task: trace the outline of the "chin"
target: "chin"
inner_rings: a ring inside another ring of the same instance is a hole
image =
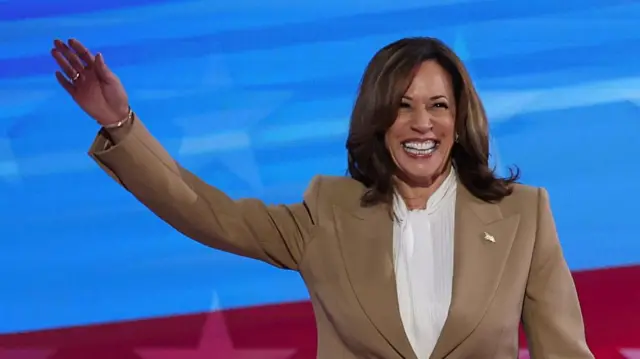
[[[402,149],[402,153],[397,160],[397,164],[399,168],[405,175],[409,179],[413,182],[424,183],[428,183],[432,181],[446,169],[446,157],[438,150],[431,153],[423,154],[408,153]]]

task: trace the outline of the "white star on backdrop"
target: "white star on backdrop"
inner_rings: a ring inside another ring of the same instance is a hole
[[[296,349],[239,349],[235,348],[224,319],[224,315],[220,308],[218,296],[214,294],[210,311],[207,315],[201,334],[200,343],[197,348],[189,349],[165,348],[166,349],[148,348],[136,350],[144,359],[212,359],[216,358],[233,359],[289,359],[296,353]]]
[[[261,194],[263,190],[258,164],[256,160],[252,139],[250,131],[284,103],[290,99],[291,94],[284,92],[258,92],[242,94],[242,97],[250,98],[251,108],[241,110],[217,111],[193,117],[183,118],[174,121],[183,129],[183,135],[179,148],[179,156],[201,156],[206,155],[209,159],[200,161],[200,167],[214,161],[221,164],[228,170],[250,186],[253,195]],[[216,121],[234,124],[232,129],[220,131]],[[198,164],[194,167],[189,167],[197,171]]]
[[[181,97],[191,94],[200,96],[209,95],[212,100],[219,100],[222,95],[234,94],[234,98],[246,100],[242,106],[232,106],[228,109],[217,109],[195,115],[176,118],[172,121],[182,129],[178,151],[179,160],[189,169],[195,171],[214,162],[223,166],[234,175],[248,185],[253,195],[260,195],[264,190],[257,161],[255,155],[251,133],[264,120],[292,97],[293,93],[289,91],[246,91],[235,82],[226,62],[220,57],[215,56],[204,59],[203,72],[194,78],[179,80],[187,82],[175,87],[165,89],[157,88],[147,90],[143,89],[135,91],[131,97],[159,100],[174,97],[178,92]]]

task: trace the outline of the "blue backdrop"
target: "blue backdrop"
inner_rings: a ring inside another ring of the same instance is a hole
[[[78,109],[52,77],[57,65],[48,57],[52,39],[75,37],[105,56],[105,60],[123,79],[133,106],[151,130],[185,166],[235,197],[257,196],[268,202],[297,202],[313,174],[343,174],[346,167],[344,145],[349,113],[362,69],[377,49],[401,37],[420,35],[440,37],[452,46],[467,64],[490,114],[495,162],[499,170],[512,163],[522,167],[523,182],[548,188],[567,259],[574,270],[633,264],[640,260],[637,226],[640,174],[638,169],[640,121],[640,2],[628,0],[411,0],[235,1],[193,0],[98,0],[91,2],[72,0],[0,0],[0,288],[0,333],[209,310],[213,294],[227,307],[306,299],[307,292],[296,274],[214,251],[181,237],[110,180],[85,154],[98,126]]]

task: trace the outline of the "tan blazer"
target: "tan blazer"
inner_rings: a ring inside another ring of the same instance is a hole
[[[276,266],[299,271],[307,285],[314,308],[318,331],[318,359],[378,358],[383,359],[416,358],[406,337],[399,313],[392,259],[392,224],[386,204],[364,209],[358,203],[364,188],[357,181],[342,177],[315,177],[305,194],[303,202],[291,205],[267,206],[257,199],[233,200],[179,166],[138,120],[112,139],[101,131],[90,150],[90,154],[102,168],[156,214],[185,235],[211,247],[264,261]],[[512,194],[496,205],[479,201],[460,185],[456,205],[455,252],[453,294],[449,315],[431,358],[516,358],[518,354],[518,329],[521,318],[524,323],[532,357],[548,359],[593,358],[586,344],[581,313],[573,281],[562,254],[545,190],[518,184]],[[494,236],[495,242],[484,240],[484,232]]]

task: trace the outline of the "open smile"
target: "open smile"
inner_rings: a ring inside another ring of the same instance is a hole
[[[402,145],[403,148],[406,153],[413,157],[427,157],[437,150],[441,141],[429,139],[431,140],[419,141],[412,140],[403,142]]]

